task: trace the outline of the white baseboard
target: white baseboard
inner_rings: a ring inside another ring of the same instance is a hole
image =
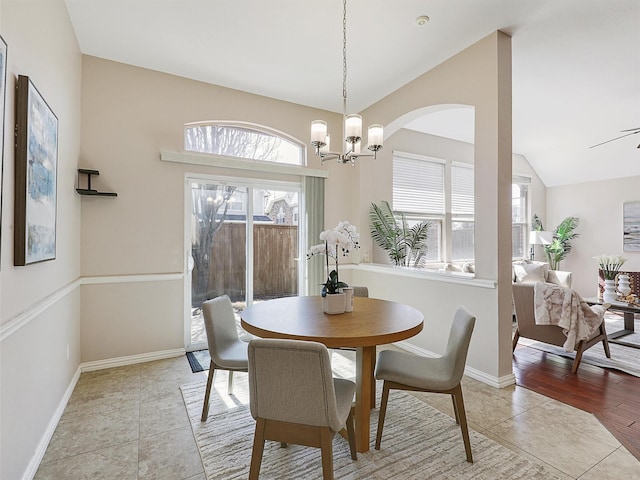
[[[89,362],[82,363],[80,366],[82,372],[92,371],[141,363],[175,357],[185,355],[186,352],[184,348],[179,348],[177,349],[166,350],[133,355]]]
[[[60,419],[63,414],[65,409],[79,379],[81,372],[80,365],[74,374],[49,423],[40,441],[37,446],[35,453],[22,477],[22,480],[32,480],[34,477],[45,454],[46,450],[53,435]]]
[[[472,378],[496,388],[503,388],[515,384],[515,375],[512,373],[502,377],[497,377],[486,374],[486,373],[468,366],[465,369],[464,374],[471,378]],[[403,341],[393,344],[398,347],[411,353],[422,356],[432,358],[438,357],[438,355],[407,342]]]

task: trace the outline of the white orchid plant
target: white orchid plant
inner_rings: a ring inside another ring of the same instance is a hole
[[[617,255],[608,255],[606,254],[593,257],[598,263],[600,270],[602,270],[604,279],[607,280],[614,280],[619,271],[621,266],[625,263],[627,259],[621,256]]]
[[[312,246],[307,253],[307,259],[319,254],[324,254],[326,257],[326,264],[328,275],[327,279],[323,286],[321,294],[323,297],[327,294],[332,294],[339,293],[339,290],[349,285],[339,280],[339,256],[348,256],[352,250],[359,248],[359,235],[355,227],[347,221],[342,221],[333,229],[322,231],[319,237],[324,243]],[[333,258],[335,262],[335,269],[329,272],[329,257]]]

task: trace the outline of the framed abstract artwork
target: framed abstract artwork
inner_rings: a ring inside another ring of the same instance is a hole
[[[54,113],[28,77],[19,74],[17,84],[16,107],[15,193],[14,265],[21,266],[55,259],[56,253],[57,170],[58,142],[58,120]]]
[[[640,252],[640,201],[636,201],[634,202],[626,202],[623,206],[623,250],[630,252]]]
[[[0,35],[0,242],[2,237],[2,203],[3,191],[2,187],[3,183],[4,145],[5,108],[6,88],[7,53],[7,45],[3,38]]]

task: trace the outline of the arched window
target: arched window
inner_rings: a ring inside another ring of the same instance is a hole
[[[278,163],[304,166],[306,150],[302,144],[280,132],[270,130],[265,127],[247,123],[235,122],[207,122],[185,124],[185,150],[190,151],[232,157]]]

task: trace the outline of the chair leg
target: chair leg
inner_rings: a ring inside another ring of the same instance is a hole
[[[466,454],[466,458],[469,463],[473,463],[473,460],[471,448],[468,428],[465,411],[463,398],[461,385],[460,384],[454,389],[453,394],[455,397],[454,405],[456,405],[457,415],[462,433],[465,449]]]
[[[512,352],[515,351],[520,336],[517,326],[513,337],[512,344]]]
[[[213,382],[215,371],[215,367],[212,361],[210,364],[206,389],[203,407],[201,417],[201,421],[204,422],[206,421],[208,417],[209,405],[210,393]]]
[[[229,370],[228,379],[228,395],[232,395],[233,393],[233,371]]]
[[[386,380],[383,385],[383,389],[381,402],[379,416],[377,432],[376,436],[375,449],[378,450],[380,449],[381,440],[383,429],[384,422],[386,414],[387,402],[388,404],[389,388]]]
[[[249,480],[258,480],[264,448],[264,443],[265,425],[266,421],[261,418],[256,419],[256,424],[250,467]]]
[[[321,451],[323,475],[323,480],[334,480],[333,469],[332,439],[332,431],[327,427],[320,427],[320,435]]]
[[[357,460],[356,444],[355,440],[354,417],[354,410],[352,407],[347,418],[346,423],[348,438],[349,445],[351,457],[353,460]]]
[[[606,357],[611,359],[611,356],[609,344],[605,326],[603,320],[603,322],[600,327],[600,331],[603,336],[603,338],[602,342]]]
[[[452,392],[451,397],[452,401],[454,410],[455,420],[457,424],[460,424],[460,421],[458,413],[458,407],[456,403],[456,398],[454,394]]]
[[[581,341],[578,345],[578,349],[577,349],[575,358],[572,366],[571,373],[574,374],[576,373],[580,363],[584,351],[585,341]]]

